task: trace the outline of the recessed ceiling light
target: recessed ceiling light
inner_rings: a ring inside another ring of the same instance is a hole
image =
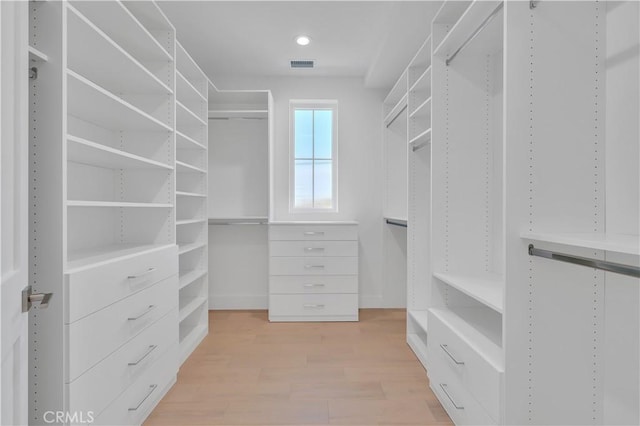
[[[303,35],[299,35],[301,36],[297,36],[295,40],[298,45],[305,46],[309,44],[311,40],[310,37]]]

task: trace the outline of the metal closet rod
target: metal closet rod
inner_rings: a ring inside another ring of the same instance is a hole
[[[640,278],[640,268],[638,267],[602,260],[577,256],[536,248],[531,243],[528,247],[528,252],[530,256],[536,256],[564,262],[585,266],[593,268],[630,276]]]
[[[392,225],[406,228],[408,227],[407,223],[402,222],[391,219],[385,219],[386,223]]]
[[[389,122],[386,126],[388,128],[407,108],[407,105],[405,105]]]
[[[429,145],[429,141],[428,141],[421,144],[412,146],[412,152],[414,152],[418,151],[423,148]]]
[[[469,43],[475,39],[478,34],[487,26],[499,11],[503,8],[504,4],[502,1],[492,12],[481,24],[461,45],[450,57],[445,60],[445,64],[448,66],[453,60]]]

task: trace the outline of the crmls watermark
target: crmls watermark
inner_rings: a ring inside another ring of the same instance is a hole
[[[79,411],[72,412],[64,411],[46,411],[43,416],[44,422],[48,424],[92,424],[95,420],[93,411],[89,411],[85,412]]]

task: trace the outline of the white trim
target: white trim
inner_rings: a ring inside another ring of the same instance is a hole
[[[289,104],[289,175],[288,179],[289,191],[289,213],[293,214],[302,213],[338,213],[339,210],[338,197],[339,162],[338,157],[339,148],[338,141],[338,100],[332,99],[290,99]],[[295,129],[295,122],[293,114],[296,108],[321,109],[331,109],[333,113],[332,144],[332,208],[296,208],[294,204],[295,202],[295,143],[294,139]]]

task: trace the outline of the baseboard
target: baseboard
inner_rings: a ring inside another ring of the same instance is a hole
[[[363,296],[361,295],[359,299],[360,303],[360,308],[365,308],[363,309],[372,308],[383,308],[387,307],[383,305],[383,301],[381,296]]]
[[[234,310],[255,309],[259,309],[263,310],[268,308],[267,296],[250,296],[246,295],[230,296],[224,296],[216,295],[218,296],[209,295],[209,310]]]

